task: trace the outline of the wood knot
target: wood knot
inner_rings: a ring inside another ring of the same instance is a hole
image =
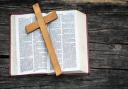
[[[122,48],[123,47],[119,44],[115,44],[113,50],[116,51],[120,51]]]

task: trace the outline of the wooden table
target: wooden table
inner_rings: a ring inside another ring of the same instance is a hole
[[[128,89],[128,8],[127,4],[110,4],[84,3],[65,3],[64,0],[62,1],[49,0],[49,1],[42,0],[40,3],[45,12],[49,12],[52,9],[60,10],[75,9],[79,10],[87,14],[88,16],[88,26],[89,46],[90,74],[85,76],[83,75],[73,76],[69,76],[63,75],[59,77],[43,75],[20,76],[12,77],[9,74],[9,61],[10,53],[9,55],[10,47],[10,36],[9,38],[10,32],[10,14],[17,13],[33,13],[32,6],[32,4],[35,2],[31,0],[21,0],[23,1],[17,0],[5,0],[0,1],[0,89],[41,89],[39,88],[46,89]]]

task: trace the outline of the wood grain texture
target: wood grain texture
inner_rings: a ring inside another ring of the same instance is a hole
[[[56,76],[38,75],[23,76],[11,77],[9,75],[9,46],[10,40],[9,36],[10,28],[9,30],[10,20],[10,14],[15,13],[31,13],[33,12],[32,8],[32,4],[36,1],[32,0],[10,0],[1,0],[0,3],[0,57],[0,89],[127,89],[128,87],[128,54],[128,34],[127,36],[128,30],[128,8],[127,4],[123,5],[117,4],[109,4],[111,3],[105,4],[83,3],[66,3],[63,1],[58,1],[52,0],[48,1],[44,0],[40,1],[39,2],[45,12],[48,12],[52,9],[61,10],[76,9],[81,11],[85,13],[87,13],[88,21],[88,26],[89,48],[90,70],[90,75],[69,76],[63,75],[58,78],[54,77]]]
[[[68,3],[99,3],[97,4],[101,3],[105,3],[118,4],[127,4],[128,2],[127,0],[62,0]]]

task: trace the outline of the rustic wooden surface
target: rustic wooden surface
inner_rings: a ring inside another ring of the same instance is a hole
[[[118,4],[127,4],[128,2],[128,0],[62,0],[68,3],[97,3],[95,4],[100,3],[105,3]]]
[[[89,75],[85,75],[69,76],[63,75],[59,77],[43,75],[18,76],[14,77],[10,77],[9,72],[9,56],[10,58],[9,52],[10,44],[9,46],[10,40],[9,34],[10,30],[10,14],[17,13],[31,13],[33,12],[32,8],[32,4],[36,1],[28,0],[0,0],[0,89],[54,89],[128,89],[128,8],[127,4],[116,4],[106,3],[102,4],[90,3],[66,3],[62,0],[63,1],[44,0],[40,1],[38,0],[44,11],[47,12],[52,9],[60,10],[75,9],[79,10],[87,14],[88,16],[88,25],[89,47],[90,73]]]

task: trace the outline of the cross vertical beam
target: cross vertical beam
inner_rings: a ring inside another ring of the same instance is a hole
[[[37,26],[36,29],[39,25],[40,29],[40,30],[42,34],[44,40],[47,48],[48,50],[49,55],[53,66],[54,70],[56,74],[56,76],[59,76],[62,72],[61,73],[61,68],[58,61],[57,55],[56,55],[54,47],[53,47],[51,39],[47,29],[47,26],[46,26],[44,18],[42,16],[40,8],[38,3],[37,3],[33,5],[33,10],[34,10],[37,21],[36,24],[38,24],[38,26],[36,25]]]

